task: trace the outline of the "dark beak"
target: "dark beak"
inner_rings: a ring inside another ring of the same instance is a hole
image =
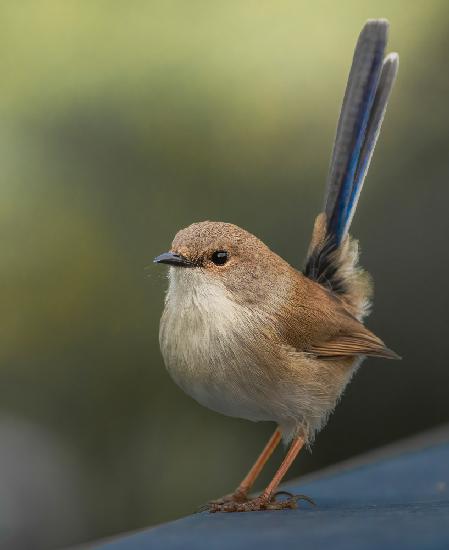
[[[172,252],[167,252],[158,256],[154,259],[154,263],[166,264],[178,267],[193,267],[193,263],[183,256]]]

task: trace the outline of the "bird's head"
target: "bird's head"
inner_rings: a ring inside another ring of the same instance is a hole
[[[243,303],[253,303],[266,296],[269,291],[279,285],[278,277],[284,274],[289,266],[254,235],[230,223],[205,221],[193,224],[179,231],[174,238],[170,251],[155,258],[154,262],[170,265],[170,281],[183,282],[183,286],[205,283],[223,286],[232,294],[234,300]]]

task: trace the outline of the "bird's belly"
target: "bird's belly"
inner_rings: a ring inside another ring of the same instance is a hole
[[[241,363],[237,366],[229,357],[229,361],[215,358],[212,350],[205,346],[201,349],[198,345],[192,345],[187,353],[172,350],[169,354],[163,353],[167,370],[175,382],[190,396],[202,405],[210,409],[225,415],[237,417],[255,421],[272,419],[263,406],[263,401],[258,399],[257,392],[251,388],[251,373],[256,367],[241,359]]]
[[[218,376],[214,374],[214,370],[210,369],[211,376],[208,377],[206,383],[204,376],[198,376],[198,372],[186,374],[184,370],[169,367],[168,370],[174,380],[185,392],[202,405],[216,412],[229,416],[241,418],[254,421],[267,420],[273,420],[263,409],[252,396],[241,387],[235,385],[240,383],[234,379],[232,382],[227,380],[225,376]]]
[[[203,286],[182,283],[183,279],[172,279],[160,328],[160,345],[166,367],[173,379],[185,392],[204,406],[223,414],[255,421],[267,420],[277,422],[288,439],[293,433],[308,433],[311,437],[323,424],[335,405],[354,369],[353,361],[333,362],[321,361],[283,345],[270,330],[270,319],[263,316],[263,312],[241,306],[230,299],[222,289],[213,285]]]
[[[257,364],[246,340],[245,328],[235,318],[229,323],[223,318],[215,317],[213,322],[203,315],[196,315],[193,311],[188,318],[182,318],[166,310],[161,320],[160,335],[160,344],[166,367],[173,380],[190,396],[204,406],[222,414],[255,421],[264,420],[273,420],[272,415],[266,410],[267,400],[263,398],[255,380],[257,377],[263,384],[263,369]]]

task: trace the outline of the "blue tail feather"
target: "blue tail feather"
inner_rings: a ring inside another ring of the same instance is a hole
[[[351,210],[351,198],[354,192],[355,178],[366,133],[379,78],[379,68],[382,62],[382,58],[378,54],[373,60],[372,67],[370,71],[369,79],[366,84],[366,89],[362,103],[354,125],[354,136],[355,138],[352,151],[348,159],[347,170],[340,184],[340,191],[338,195],[336,206],[332,216],[329,220],[328,227],[329,232],[336,235],[338,243],[343,238],[347,220]]]
[[[388,99],[397,69],[397,56],[388,56],[383,64],[384,55],[387,39],[388,23],[383,20],[373,20],[366,23],[360,35],[355,51],[338,125],[327,186],[325,209],[327,220],[327,233],[330,240],[338,247],[348,232],[379,132]]]
[[[347,235],[355,210],[380,130],[389,96],[395,80],[398,66],[398,54],[390,54],[384,59],[384,53],[387,41],[388,22],[384,20],[373,20],[367,22],[362,30],[357,43],[340,114],[328,177],[324,209],[324,215],[318,216],[304,270],[306,276],[326,287],[336,294],[343,295],[353,306],[360,317],[366,314],[369,294],[369,285],[357,265],[357,246],[355,242],[346,249],[338,249]],[[354,273],[358,282],[355,285]],[[362,286],[365,290],[360,293]]]
[[[389,54],[384,61],[378,87],[375,96],[370,115],[363,146],[361,150],[356,172],[354,176],[354,181],[348,203],[342,234],[343,237],[348,232],[358,201],[369,166],[372,155],[379,135],[389,96],[396,77],[398,66],[398,58],[397,54]]]

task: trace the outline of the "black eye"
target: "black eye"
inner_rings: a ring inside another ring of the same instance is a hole
[[[211,257],[212,262],[216,265],[224,265],[228,260],[228,254],[226,251],[220,250],[214,252]]]

